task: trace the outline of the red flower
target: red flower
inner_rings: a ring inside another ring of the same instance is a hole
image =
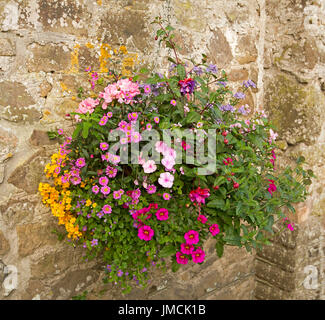
[[[199,186],[196,190],[192,190],[189,195],[191,201],[193,202],[197,202],[198,204],[202,203],[205,204],[205,199],[210,196],[210,190],[208,189],[201,189]]]

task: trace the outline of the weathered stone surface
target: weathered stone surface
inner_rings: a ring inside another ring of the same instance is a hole
[[[23,84],[16,82],[4,81],[0,83],[0,90],[1,94],[0,99],[0,119],[2,118],[14,122],[27,122],[32,123],[39,120],[41,117],[41,113],[34,107],[31,106],[35,104],[33,97],[27,92],[27,88]]]
[[[41,45],[37,43],[33,43],[27,48],[32,52],[32,56],[27,62],[27,67],[29,72],[38,72],[42,71],[47,72],[55,72],[59,71],[68,70],[71,60],[71,56],[70,52],[67,47],[65,50],[62,45],[63,44],[59,45],[51,43],[45,45]]]
[[[29,143],[34,146],[41,146],[54,144],[57,142],[54,140],[50,140],[48,136],[47,132],[39,130],[34,129],[29,139]]]
[[[226,38],[220,29],[215,29],[217,30],[213,31],[213,36],[210,41],[208,49],[209,50],[209,54],[208,56],[210,60],[220,68],[224,68],[226,66],[232,61],[233,57],[232,53],[231,48]]]
[[[39,183],[42,179],[44,175],[44,167],[47,162],[49,157],[45,156],[41,151],[36,153],[32,156],[25,162],[21,165],[15,169],[8,179],[8,183],[13,184],[16,188],[22,189],[28,193],[32,194],[37,193]],[[20,178],[24,176],[24,179]]]
[[[0,56],[14,56],[16,54],[15,51],[15,44],[9,39],[0,39]]]
[[[139,14],[137,11],[127,10],[129,11],[119,11],[118,8],[112,9],[112,11],[107,13],[101,20],[101,23],[97,34],[100,39],[104,36],[101,42],[110,44],[111,46],[115,46],[122,43],[126,44],[127,40],[130,40],[139,51],[143,51],[144,49],[149,47],[149,42],[147,39],[149,38],[149,34],[146,27],[146,22],[144,16]]]
[[[2,231],[0,231],[0,256],[2,256],[8,253],[10,249],[10,246],[8,241],[5,237]]]
[[[97,280],[99,276],[97,272],[91,269],[84,270],[80,270],[72,271],[66,274],[64,278],[63,278],[52,287],[53,296],[52,299],[60,300],[64,299],[68,299],[72,297],[82,293],[86,287],[93,283]]]
[[[16,229],[18,238],[18,253],[20,257],[24,257],[32,254],[39,248],[45,245],[53,245],[57,243],[57,237],[51,233],[51,225],[43,223],[29,223],[31,224],[17,225]]]
[[[51,90],[52,89],[52,85],[48,82],[47,81],[43,81],[40,85],[40,96],[44,98],[47,98],[47,96]]]
[[[24,292],[21,298],[25,300],[40,299],[42,294],[45,290],[45,286],[43,284],[40,280],[30,280],[27,287]]]
[[[257,49],[255,43],[255,39],[250,35],[245,36],[241,37],[238,43],[238,50],[240,53],[236,58],[237,61],[241,64],[245,64],[256,61],[257,57]]]
[[[241,69],[234,69],[232,70],[227,74],[229,82],[230,81],[234,81],[247,80],[248,78],[248,73],[247,69],[243,68]]]
[[[266,81],[265,96],[265,108],[269,111],[271,119],[278,130],[280,135],[280,139],[285,139],[288,143],[293,144],[304,141],[310,144],[319,135],[321,126],[321,111],[324,106],[324,100],[320,93],[312,86],[303,86],[291,78],[283,74],[279,74]]]

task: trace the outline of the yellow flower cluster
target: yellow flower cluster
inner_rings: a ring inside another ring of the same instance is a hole
[[[39,191],[42,197],[42,200],[44,204],[50,207],[53,215],[58,218],[59,225],[64,225],[68,233],[68,237],[74,239],[83,235],[79,230],[78,225],[75,225],[76,219],[70,212],[72,199],[70,196],[70,192],[68,189],[70,184],[68,182],[63,184],[61,180],[58,176],[58,168],[64,165],[63,161],[67,156],[60,154],[61,149],[59,153],[53,154],[51,158],[51,163],[47,164],[45,168],[46,177],[49,178],[54,177],[54,187],[47,183],[39,183]]]

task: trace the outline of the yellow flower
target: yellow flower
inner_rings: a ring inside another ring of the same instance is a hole
[[[92,203],[92,202],[89,198],[86,202],[86,204],[85,204],[87,207],[91,205]]]

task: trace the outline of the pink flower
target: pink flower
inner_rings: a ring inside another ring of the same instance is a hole
[[[197,250],[195,250],[192,254],[192,259],[194,263],[201,263],[203,262],[205,258],[205,254],[203,250],[199,247],[198,246]]]
[[[199,215],[197,219],[199,221],[203,224],[205,224],[207,221],[208,220],[207,217],[206,217],[203,215]]]
[[[272,195],[277,189],[276,185],[274,184],[274,180],[267,180],[270,182],[268,190],[268,192]]]
[[[199,234],[198,232],[194,230],[191,230],[186,233],[185,233],[184,237],[186,241],[187,244],[197,244],[199,241]]]
[[[152,125],[149,123],[147,125],[146,123],[146,128],[149,132],[152,128]]]
[[[106,171],[106,175],[110,178],[114,178],[117,174],[117,169],[113,167],[109,166],[107,166]]]
[[[163,156],[167,158],[171,158],[175,159],[176,157],[176,151],[172,148],[166,147],[168,148],[165,148],[162,152],[162,154],[165,155]]]
[[[102,208],[103,213],[105,214],[109,214],[113,211],[112,210],[111,206],[106,204],[106,206],[105,204]]]
[[[154,194],[155,193],[157,188],[156,187],[155,185],[148,185],[146,189],[147,193],[150,194]]]
[[[154,121],[157,125],[160,121],[159,117],[154,117]]]
[[[131,138],[131,140],[133,143],[137,143],[141,141],[142,139],[142,138],[139,132],[133,132]]]
[[[163,193],[163,199],[166,200],[170,200],[171,199],[171,195],[168,193]]]
[[[101,187],[101,193],[105,195],[108,195],[110,192],[110,187],[106,186],[102,186],[104,187]]]
[[[176,99],[175,101],[174,99],[170,101],[170,104],[174,106],[176,106]]]
[[[72,167],[70,172],[71,176],[79,176],[80,174],[80,169],[75,168],[77,167]]]
[[[181,142],[182,147],[185,151],[190,148],[190,145],[186,144],[186,142],[184,141]]]
[[[107,186],[107,185],[109,181],[107,177],[103,176],[104,177],[100,177],[99,180],[99,184],[102,186]]]
[[[176,255],[176,262],[179,264],[187,264],[188,262],[188,258],[186,258],[186,257],[183,253],[179,252],[177,252]]]
[[[73,185],[77,185],[81,183],[81,178],[76,176],[72,176],[74,177],[70,177],[70,181]]]
[[[63,129],[58,129],[58,134],[61,135],[63,134]]]
[[[164,153],[169,147],[168,148],[167,144],[162,141],[158,141],[157,143],[156,141],[155,147],[156,151],[160,153]]]
[[[161,162],[165,167],[165,168],[169,170],[173,169],[174,164],[175,166],[175,162],[174,158],[170,157],[164,157]]]
[[[186,243],[182,243],[181,246],[181,252],[185,254],[192,254],[192,253],[194,250],[194,246],[191,244]]]
[[[113,198],[116,200],[121,198],[121,195],[119,191],[114,191],[113,194]]]
[[[138,117],[138,113],[136,112],[131,112],[133,113],[129,113],[128,116],[129,121],[136,121]]]
[[[86,163],[84,158],[78,158],[75,163],[75,165],[79,168],[81,168],[85,166],[86,164]]]
[[[289,230],[294,231],[294,226],[292,224],[288,224],[287,226]]]
[[[171,188],[173,186],[174,176],[168,172],[164,172],[166,173],[161,173],[159,179],[158,178],[158,183],[162,186],[166,188]]]
[[[112,112],[107,112],[107,116],[108,118],[112,118],[113,114]]]
[[[197,202],[198,204],[202,203],[205,204],[205,199],[210,196],[210,190],[208,189],[202,189],[199,187],[196,189],[191,191],[189,195],[191,201],[193,202]]]
[[[220,232],[218,224],[212,224],[209,229],[209,230],[213,237],[214,236],[216,235]]]
[[[169,213],[167,209],[163,208],[157,210],[156,215],[157,219],[161,221],[169,219],[168,218],[168,213]]]
[[[141,240],[150,241],[154,235],[154,231],[150,226],[144,225],[138,229],[138,236]]]
[[[100,149],[103,151],[107,150],[109,146],[108,143],[104,142],[100,143]]]
[[[155,160],[149,160],[147,161],[143,164],[143,168],[145,173],[154,173],[152,172],[156,171],[157,167],[154,161]]]
[[[84,100],[79,104],[77,111],[76,109],[76,113],[85,114],[88,112],[89,112],[89,114],[93,113],[93,112],[95,108],[99,103],[99,100],[97,99],[95,100],[91,98],[88,98]]]
[[[92,191],[94,194],[98,194],[99,190],[100,190],[98,186],[96,185],[95,184],[92,188]]]

